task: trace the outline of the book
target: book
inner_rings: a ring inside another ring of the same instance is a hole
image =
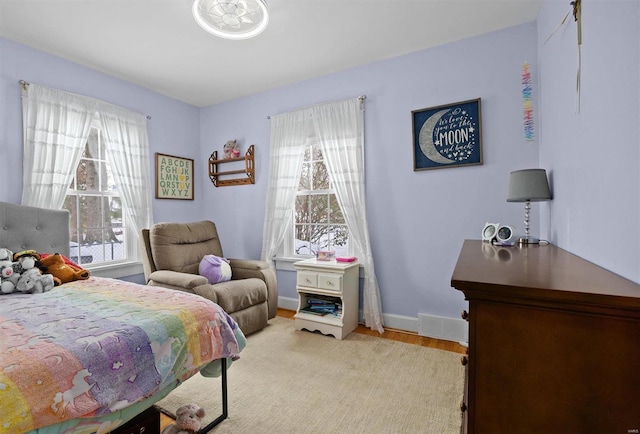
[[[325,312],[319,312],[312,310],[307,307],[302,309],[301,308],[300,312],[314,315],[323,316],[327,313]]]
[[[336,261],[339,262],[343,262],[348,263],[353,262],[357,260],[357,258],[353,256],[351,257],[346,257],[338,256],[340,257],[336,257]]]

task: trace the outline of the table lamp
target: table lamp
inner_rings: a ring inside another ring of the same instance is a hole
[[[545,169],[525,169],[510,172],[507,202],[525,202],[525,235],[519,239],[519,244],[539,244],[540,240],[529,235],[530,202],[545,201],[551,200],[551,196]]]

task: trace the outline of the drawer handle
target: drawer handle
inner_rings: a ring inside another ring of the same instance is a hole
[[[466,356],[462,356],[461,359],[461,363],[464,367],[465,366],[468,364],[468,358]]]
[[[310,284],[313,282],[311,280],[307,278],[306,280],[305,278],[305,282],[308,284]]]
[[[461,313],[462,320],[463,319],[468,321],[469,314],[468,313],[466,310],[463,310]]]
[[[329,281],[327,281],[327,285],[329,286],[333,286],[333,282]]]

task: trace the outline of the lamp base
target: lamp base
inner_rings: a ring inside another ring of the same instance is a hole
[[[519,244],[525,244],[523,245],[532,244],[540,244],[540,240],[538,238],[527,236],[529,237],[521,237],[518,241]]]

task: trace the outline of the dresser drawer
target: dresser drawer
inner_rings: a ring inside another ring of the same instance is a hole
[[[318,273],[317,278],[317,287],[321,289],[340,292],[342,291],[342,275],[332,274],[326,274]]]
[[[306,271],[297,271],[297,285],[299,286],[312,287],[314,288],[318,287],[318,273]]]

